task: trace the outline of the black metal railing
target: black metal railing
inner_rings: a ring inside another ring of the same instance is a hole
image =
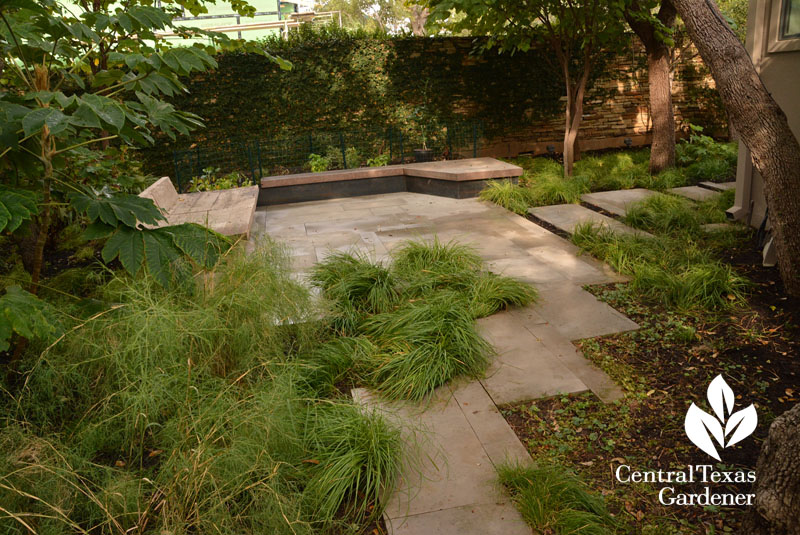
[[[225,178],[239,185],[256,184],[263,177],[304,172],[386,165],[436,159],[454,159],[476,157],[482,132],[480,123],[470,122],[437,126],[413,127],[403,129],[392,127],[309,132],[277,138],[232,140],[222,144],[204,145],[173,152],[174,179],[177,190],[183,192],[197,188],[203,181],[207,183]]]

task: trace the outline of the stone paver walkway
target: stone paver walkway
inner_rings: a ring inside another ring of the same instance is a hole
[[[529,208],[529,214],[535,218],[549,224],[562,231],[571,235],[579,224],[587,222],[605,226],[616,232],[628,234],[649,235],[648,233],[630,227],[611,217],[577,204],[561,204]]]
[[[541,293],[537,305],[502,312],[478,321],[480,331],[498,351],[484,379],[441,387],[426,404],[387,404],[374,399],[364,390],[353,391],[355,399],[393,415],[402,421],[412,458],[422,459],[422,466],[405,465],[400,486],[389,495],[385,517],[391,534],[527,534],[531,532],[505,494],[497,488],[495,466],[504,460],[527,461],[527,452],[497,409],[497,405],[562,393],[591,390],[607,402],[621,397],[621,391],[607,376],[583,357],[570,340],[635,329],[637,325],[581,288],[585,284],[598,284],[624,280],[607,266],[580,252],[574,245],[534,223],[490,203],[474,199],[461,200],[410,193],[399,193],[265,207],[257,210],[253,234],[267,234],[290,245],[296,274],[301,279],[312,265],[334,251],[357,251],[379,261],[389,261],[391,250],[411,238],[454,240],[475,247],[493,271],[535,284]]]
[[[704,201],[720,195],[720,191],[699,186],[684,186],[686,187],[671,188],[666,191],[695,201]]]
[[[708,181],[699,182],[699,186],[718,191],[725,191],[730,189],[734,189],[736,186],[736,181],[721,183],[716,183]]]
[[[645,199],[650,196],[656,194],[653,191],[642,188],[633,188],[635,189],[608,191],[583,194],[581,197],[581,201],[593,207],[601,209],[618,216],[624,216],[629,205]]]

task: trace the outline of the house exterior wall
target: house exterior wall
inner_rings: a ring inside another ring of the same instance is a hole
[[[800,35],[794,35],[781,38],[781,28],[783,17],[792,4],[791,0],[751,0],[749,5],[746,47],[752,58],[757,70],[767,89],[787,116],[790,128],[796,137],[800,140]],[[737,172],[736,198],[733,207],[727,212],[732,219],[741,220],[758,227],[764,219],[766,208],[762,178],[753,167],[749,151],[744,144],[740,144]],[[793,14],[793,21],[800,15]]]

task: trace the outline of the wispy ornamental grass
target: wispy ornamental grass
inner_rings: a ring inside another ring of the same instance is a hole
[[[396,475],[399,459],[399,435],[375,412],[365,412],[347,400],[321,397],[336,394],[335,385],[348,362],[340,363],[318,352],[328,333],[321,330],[308,292],[289,278],[285,252],[269,242],[249,256],[237,251],[223,261],[214,274],[179,292],[168,293],[148,279],[116,278],[95,293],[95,301],[106,304],[106,312],[78,324],[57,344],[43,352],[32,351],[20,361],[18,379],[2,384],[0,444],[0,533],[124,533],[128,532],[304,534],[334,530],[341,523],[364,525],[382,512],[376,498]],[[357,343],[341,342],[353,360]]]
[[[616,532],[616,522],[607,509],[602,497],[591,493],[586,485],[574,473],[558,465],[525,467],[510,465],[503,465],[498,468],[500,482],[509,490],[517,508],[530,526],[538,533],[551,533],[555,535],[610,535]]]
[[[487,272],[481,258],[474,249],[455,243],[443,243],[436,239],[430,241],[410,241],[396,249],[390,268],[377,267],[365,258],[343,254],[330,256],[315,268],[312,279],[332,301],[335,312],[332,325],[335,330],[346,333],[350,338],[332,342],[305,356],[307,383],[318,392],[336,390],[336,384],[368,384],[389,398],[420,399],[437,387],[458,376],[479,376],[487,366],[491,348],[477,333],[474,320],[510,306],[522,306],[534,301],[536,294],[532,286]],[[364,296],[373,294],[370,284],[379,289],[380,296],[391,296],[380,301],[381,306],[363,306]],[[363,277],[351,275],[380,272],[380,276]]]

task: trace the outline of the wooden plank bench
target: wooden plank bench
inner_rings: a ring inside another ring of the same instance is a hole
[[[161,223],[161,226],[189,223],[196,223],[228,236],[242,236],[249,238],[258,198],[259,186],[253,186],[204,192],[179,194],[168,177],[163,177],[142,192],[139,196],[152,199],[166,217],[166,221]]]
[[[380,167],[350,169],[267,177],[262,179],[258,205],[269,205],[405,191],[457,198],[476,197],[488,180],[501,179],[510,180],[515,183],[523,173],[523,168],[492,158],[477,158],[384,166]]]

